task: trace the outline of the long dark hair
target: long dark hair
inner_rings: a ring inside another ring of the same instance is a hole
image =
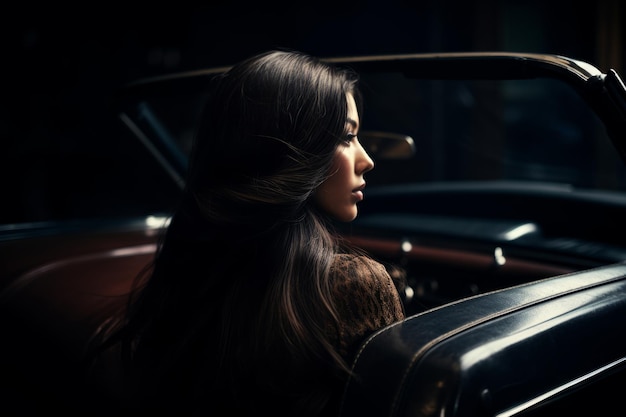
[[[290,412],[315,415],[327,405],[332,392],[350,369],[334,347],[339,337],[339,323],[328,274],[335,254],[347,250],[332,232],[328,219],[313,204],[313,192],[328,176],[336,148],[345,135],[348,93],[353,94],[360,107],[356,73],[328,65],[313,57],[293,51],[270,51],[243,61],[215,80],[194,145],[184,196],[168,228],[149,274],[142,277],[123,317],[102,330],[107,341],[119,341],[138,391],[133,394],[151,401],[157,408],[170,405],[180,411],[196,401],[206,401],[205,406],[227,400],[229,408],[276,410],[277,397]]]

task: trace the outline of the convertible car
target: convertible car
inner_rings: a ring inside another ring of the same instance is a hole
[[[340,411],[342,417],[413,416],[491,416],[606,415],[623,405],[618,390],[626,380],[626,88],[617,71],[566,57],[540,54],[482,52],[328,58],[333,62],[359,71],[365,103],[360,138],[376,162],[356,221],[337,225],[338,232],[380,260],[404,268],[409,284],[403,296],[408,318],[375,333],[364,342],[353,365],[356,377],[347,382]],[[122,303],[135,275],[148,264],[183,186],[188,155],[207,80],[228,68],[214,68],[137,81],[121,89],[111,104],[111,119],[98,135],[62,139],[73,146],[59,146],[45,153],[45,165],[28,148],[15,157],[30,175],[13,180],[15,207],[4,208],[0,237],[0,381],[3,406],[22,415],[59,412],[69,415],[115,415],[117,388],[106,381],[81,382],[80,359],[89,336],[112,307]]]

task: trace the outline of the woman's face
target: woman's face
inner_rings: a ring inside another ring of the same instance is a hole
[[[348,133],[344,140],[337,148],[333,164],[330,171],[330,175],[317,189],[314,196],[315,201],[322,210],[338,220],[348,222],[354,220],[357,215],[357,203],[363,200],[363,190],[365,186],[364,173],[373,169],[374,163],[359,142],[357,136],[360,121],[354,96],[347,94],[348,112],[346,123]]]

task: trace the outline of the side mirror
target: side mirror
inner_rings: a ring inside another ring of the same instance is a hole
[[[368,153],[375,159],[410,159],[415,153],[415,144],[413,138],[407,135],[376,131],[363,131],[359,133],[359,140]]]

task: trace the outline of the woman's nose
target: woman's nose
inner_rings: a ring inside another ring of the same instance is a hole
[[[374,162],[373,160],[362,146],[360,142],[356,142],[358,143],[355,168],[358,174],[363,174],[373,169],[374,167]]]

